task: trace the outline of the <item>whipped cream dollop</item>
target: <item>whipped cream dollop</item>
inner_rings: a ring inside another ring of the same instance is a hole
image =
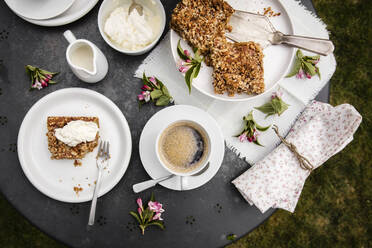
[[[135,8],[128,16],[128,8],[122,7],[118,7],[111,12],[105,23],[104,27],[104,31],[112,41],[124,49],[133,51],[138,50],[148,45],[155,40],[157,34],[156,25],[158,18],[152,15],[152,12],[145,8],[143,10],[143,14],[141,17]]]
[[[89,142],[94,140],[99,129],[96,123],[95,122],[91,122],[79,120],[75,120],[77,121],[71,121],[66,125],[62,128],[59,128],[55,129],[55,134],[56,138],[64,143],[69,146],[73,147],[83,142]]]

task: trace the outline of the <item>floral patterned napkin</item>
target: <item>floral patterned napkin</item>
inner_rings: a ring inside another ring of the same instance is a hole
[[[295,155],[283,144],[281,144],[262,160],[258,162],[232,182],[237,188],[246,200],[252,205],[256,205],[261,212],[265,212],[271,207],[284,209],[293,213],[302,190],[304,183],[310,172],[301,168]],[[346,145],[352,141],[354,133],[360,124],[362,119],[361,115],[356,111],[354,107],[348,104],[344,104],[334,107],[328,104],[312,101],[306,108],[287,135],[286,140],[296,146],[299,153],[308,159],[315,168],[319,167],[331,157],[343,149]]]

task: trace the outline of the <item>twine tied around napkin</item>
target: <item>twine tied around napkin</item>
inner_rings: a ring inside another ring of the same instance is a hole
[[[309,170],[311,172],[314,168],[314,167],[307,158],[303,156],[298,152],[297,147],[293,144],[287,141],[279,134],[278,127],[275,125],[273,125],[272,129],[274,130],[276,134],[282,142],[282,143],[286,145],[291,152],[295,155],[299,162],[300,167],[305,170]]]

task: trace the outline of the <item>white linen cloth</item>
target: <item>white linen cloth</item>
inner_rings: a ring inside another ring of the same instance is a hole
[[[141,78],[144,70],[148,76],[154,75],[164,82],[174,99],[176,104],[186,104],[196,106],[210,113],[216,120],[219,124],[223,132],[227,146],[242,158],[251,164],[255,163],[271,152],[277,145],[279,141],[272,129],[260,134],[260,142],[266,147],[262,147],[249,143],[242,143],[234,136],[241,132],[243,126],[242,117],[255,107],[259,106],[269,101],[271,93],[263,97],[243,102],[225,102],[213,99],[194,90],[190,96],[183,77],[178,71],[171,52],[169,37],[169,32],[165,37],[143,62],[139,67],[135,73],[135,77]],[[290,105],[289,109],[279,117],[271,117],[264,119],[265,115],[258,111],[254,111],[254,118],[259,124],[266,125],[274,123],[278,126],[282,134],[286,134],[307,103],[313,99],[330,79],[334,72],[336,67],[336,62],[333,54],[321,58],[318,64],[322,77],[320,81],[316,75],[311,79],[283,78],[280,82],[280,87],[284,93],[283,100]],[[324,38],[329,38],[325,24],[297,1],[293,0],[281,0],[282,3],[285,7],[294,25],[294,33],[298,35],[303,35]],[[246,10],[248,2],[243,0],[228,0],[232,7],[242,10]]]
[[[281,144],[267,156],[237,178],[232,182],[248,202],[255,205],[263,213],[271,207],[276,208],[281,208],[294,213],[294,211],[306,179],[311,172],[301,168],[298,160],[285,144]],[[299,153],[303,156],[308,159],[315,169],[321,165],[331,157],[343,149],[348,143],[352,141],[354,133],[360,124],[362,119],[361,115],[350,104],[344,104],[334,107],[328,104],[312,101],[306,108],[287,135],[286,140],[295,145]]]

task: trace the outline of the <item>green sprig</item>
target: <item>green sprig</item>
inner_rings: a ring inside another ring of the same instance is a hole
[[[310,78],[313,76],[318,75],[319,79],[321,79],[321,76],[319,68],[315,65],[319,62],[320,58],[320,55],[312,56],[304,56],[301,50],[298,49],[296,53],[294,64],[291,71],[286,77],[292,77],[296,75],[297,75],[298,78]]]
[[[266,118],[272,115],[278,114],[279,117],[283,112],[284,112],[287,110],[290,105],[286,103],[276,94],[274,94],[270,101],[258,107],[256,107],[254,108],[265,114],[266,114]]]
[[[181,46],[181,40],[179,40],[178,43],[177,48],[177,52],[180,58],[184,61],[189,61],[191,62],[187,62],[190,67],[189,68],[186,72],[185,75],[185,81],[187,86],[189,90],[189,94],[191,94],[192,83],[193,79],[197,77],[199,73],[201,68],[201,64],[204,59],[200,54],[199,50],[197,48],[193,48],[194,56],[194,58],[189,55],[185,54],[184,50]]]

